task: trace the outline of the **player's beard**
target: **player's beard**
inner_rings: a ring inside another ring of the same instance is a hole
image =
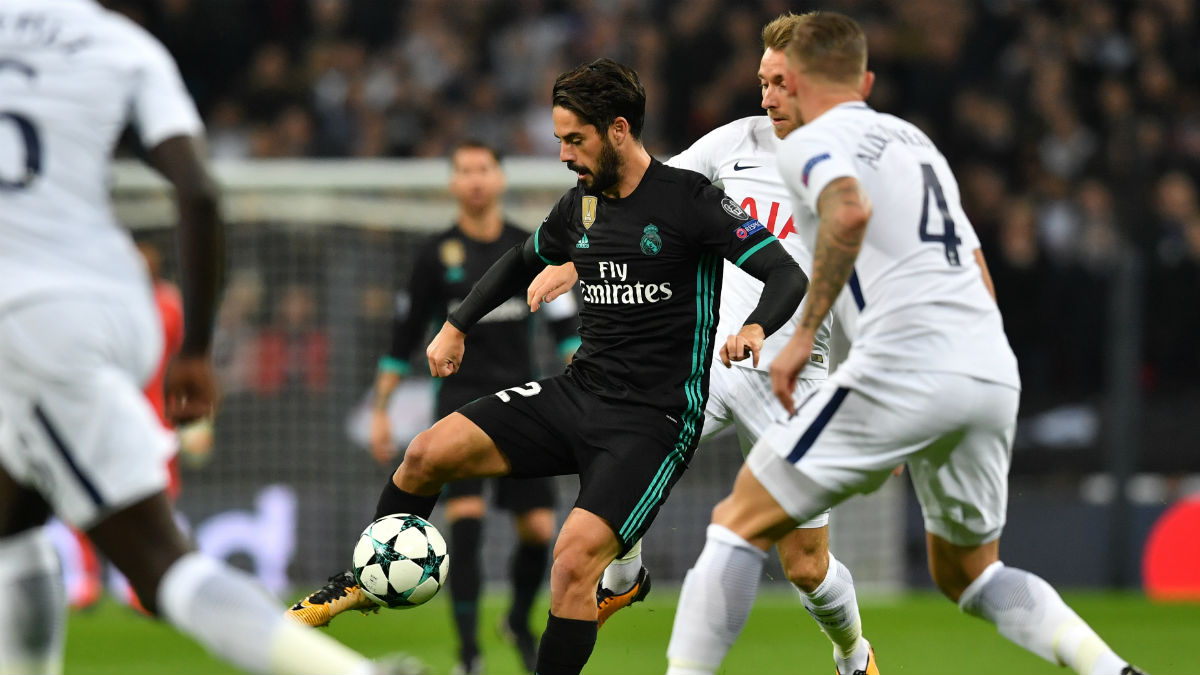
[[[604,138],[594,171],[590,171],[592,180],[589,186],[585,179],[580,179],[579,184],[589,194],[598,195],[611,188],[619,182],[621,171],[621,158],[607,138]]]

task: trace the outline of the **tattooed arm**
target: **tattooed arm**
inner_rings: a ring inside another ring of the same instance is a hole
[[[850,276],[864,237],[872,209],[869,199],[858,180],[851,177],[843,177],[834,180],[822,190],[817,203],[819,223],[811,277],[806,301],[797,330],[788,344],[771,365],[770,372],[774,392],[788,412],[794,412],[792,396],[798,375],[810,357],[816,331],[827,315]]]

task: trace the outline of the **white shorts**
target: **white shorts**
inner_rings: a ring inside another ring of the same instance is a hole
[[[792,517],[800,521],[857,493],[868,493],[876,490],[897,466],[907,463],[924,515],[926,530],[960,546],[975,546],[998,538],[1005,523],[1008,473],[1020,391],[1010,387],[960,374],[878,370],[847,377],[846,371],[837,372],[799,406],[796,416],[767,430],[746,461],[754,475]]]
[[[0,464],[18,483],[37,490],[62,519],[79,528],[88,529],[105,516],[164,489],[167,483],[166,463],[172,442],[141,390],[141,385],[151,374],[162,354],[162,332],[147,289],[145,297],[47,297],[8,307],[0,315],[0,453]]]
[[[744,457],[771,425],[787,418],[788,414],[773,392],[768,372],[735,365],[727,369],[719,360],[715,360],[710,373],[709,396],[706,406],[702,442],[731,425],[735,427]],[[799,379],[794,395],[798,401],[818,388],[825,380]],[[816,528],[828,526],[830,510],[825,511],[800,523],[799,528]]]

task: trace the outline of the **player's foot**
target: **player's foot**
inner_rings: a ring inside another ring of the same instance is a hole
[[[868,652],[868,659],[865,668],[854,670],[851,675],[880,675],[873,647],[867,642]],[[842,675],[840,671],[835,664],[835,675]]]
[[[615,612],[636,602],[642,601],[650,591],[651,585],[647,567],[642,566],[632,587],[622,593],[618,594],[604,588],[601,583],[597,588],[598,623],[601,627]]]
[[[351,573],[347,571],[331,576],[324,586],[293,605],[287,612],[288,616],[301,623],[315,627],[325,626],[338,614],[350,610],[357,610],[365,613],[378,611],[380,606],[368,597],[356,583]]]
[[[1127,664],[1120,672],[1120,675],[1146,675],[1146,673],[1137,667],[1131,664]]]
[[[517,622],[511,616],[501,619],[498,629],[500,636],[515,647],[527,672],[533,673],[537,663],[537,640],[524,622]]]
[[[483,660],[481,654],[477,654],[469,659],[460,659],[453,667],[450,672],[451,675],[482,675],[484,668]]]

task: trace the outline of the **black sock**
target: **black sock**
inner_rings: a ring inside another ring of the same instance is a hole
[[[479,653],[477,638],[477,621],[481,582],[481,553],[480,548],[482,520],[474,518],[463,518],[453,522],[450,529],[451,571],[449,577],[449,589],[451,593],[453,614],[460,642],[460,658],[466,664]]]
[[[378,519],[391,514],[404,513],[416,515],[428,519],[437,502],[441,492],[428,496],[419,495],[407,492],[396,486],[391,477],[389,477],[377,503],[374,519]]]
[[[513,588],[513,601],[508,617],[509,626],[518,634],[529,633],[528,621],[532,605],[543,582],[549,561],[549,545],[520,542],[513,555],[511,573]]]
[[[597,620],[581,620],[560,618],[551,613],[541,640],[538,654],[536,671],[537,675],[578,675],[589,658],[594,648],[597,637],[598,625]]]

